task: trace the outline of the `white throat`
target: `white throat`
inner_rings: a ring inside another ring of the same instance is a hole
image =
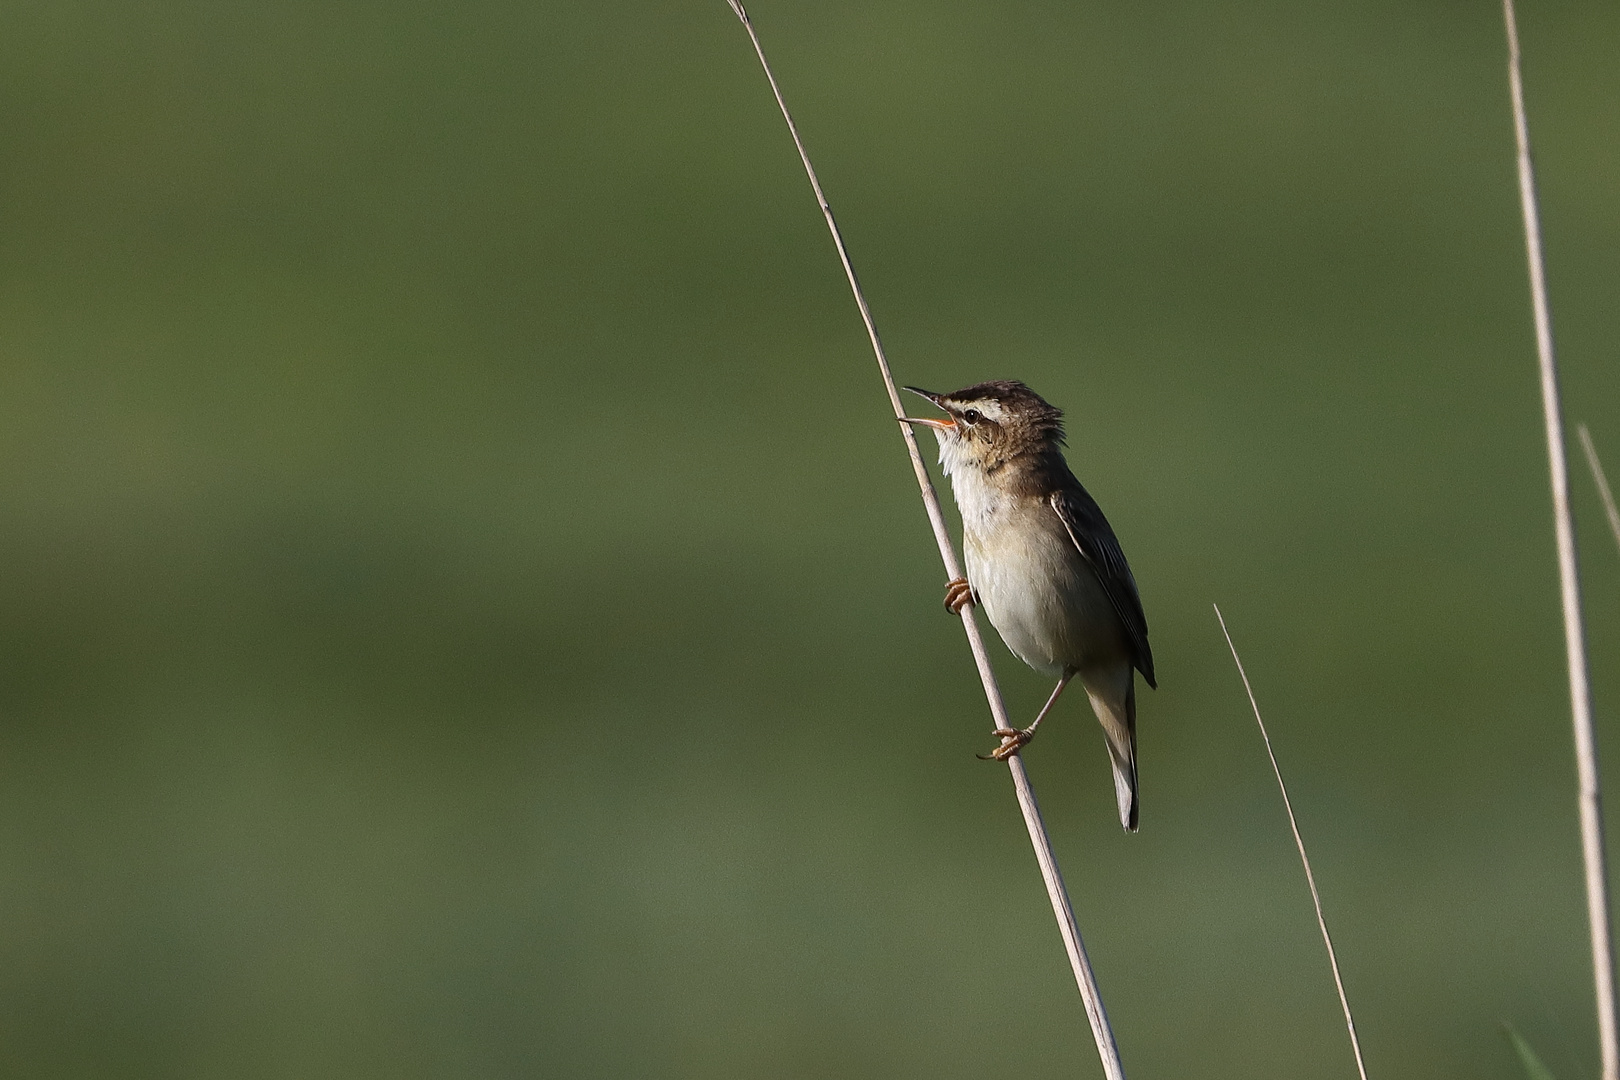
[[[959,439],[945,432],[936,432],[940,446],[939,462],[945,475],[950,478],[954,497],[967,532],[980,536],[989,531],[996,516],[1008,497],[998,486],[989,482],[983,470],[965,449]]]

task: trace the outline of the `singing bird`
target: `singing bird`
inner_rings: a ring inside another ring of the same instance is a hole
[[[945,418],[906,418],[905,422],[929,427],[940,442],[940,463],[950,480],[962,520],[966,576],[948,583],[945,604],[955,614],[969,601],[981,606],[1010,650],[1036,671],[1059,678],[1057,685],[1031,726],[1023,729],[998,729],[1003,743],[989,756],[1002,761],[1026,745],[1073,677],[1079,676],[1104,733],[1111,761],[1120,821],[1129,832],[1138,829],[1135,672],[1156,688],[1146,622],[1136,585],[1118,540],[1098,504],[1075,477],[1063,457],[1062,412],[1020,381],[983,382],[945,395],[906,386],[941,409]]]

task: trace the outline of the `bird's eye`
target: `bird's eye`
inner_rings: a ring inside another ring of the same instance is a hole
[[[982,419],[982,415],[977,409],[968,409],[963,414],[963,419],[970,425],[976,424]]]

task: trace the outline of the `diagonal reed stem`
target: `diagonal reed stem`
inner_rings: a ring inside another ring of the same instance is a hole
[[[1318,889],[1287,789],[1248,677],[1218,605],[1212,605],[1242,681],[1263,740],[1284,804],[1293,836],[1304,870],[1319,927],[1327,952],[1334,981],[1346,1024],[1360,1079],[1367,1080],[1359,1039],[1343,983],[1334,945],[1326,923]]]
[[[1523,89],[1521,54],[1513,0],[1503,0],[1519,187],[1529,273],[1553,503],[1572,720],[1577,761],[1579,813],[1603,1080],[1620,1080],[1620,1036],[1616,1023],[1614,976],[1601,806],[1601,792],[1580,599],[1577,555],[1571,509],[1561,403],[1550,318],[1537,199]]]
[[[1094,1037],[1107,1080],[1125,1080],[1118,1050],[1041,814],[1021,758],[1015,754],[1006,758],[1021,810]],[[739,0],[726,0],[746,30],[798,152],[803,167],[827,225],[864,324],[887,393],[897,421],[904,419],[905,412],[873,319],[836,221],[748,14]],[[900,422],[900,429],[949,581],[962,576],[962,571],[934,488],[910,426]],[[1012,727],[970,602],[961,608],[961,618],[997,730]]]
[[[1577,426],[1577,433],[1600,496],[1611,531],[1618,547],[1620,545],[1620,509],[1617,509],[1616,502],[1589,431],[1584,423]]]

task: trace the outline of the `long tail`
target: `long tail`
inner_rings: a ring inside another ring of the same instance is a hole
[[[1128,831],[1138,831],[1139,805],[1136,757],[1136,713],[1134,672],[1127,669],[1127,682],[1123,700],[1102,695],[1087,686],[1088,695],[1104,732],[1110,757],[1121,824]]]

